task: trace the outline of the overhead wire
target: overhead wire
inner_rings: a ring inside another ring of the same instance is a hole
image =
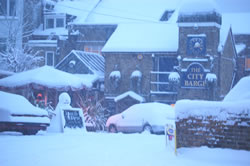
[[[57,4],[57,5],[68,8],[80,11],[91,12],[95,14],[100,15],[112,17],[124,19],[136,21],[148,22],[153,23],[159,23],[159,21],[150,20],[144,19],[140,19],[129,17],[127,17],[115,15],[104,13],[93,11],[85,9],[83,9],[75,7],[67,6],[68,5]]]

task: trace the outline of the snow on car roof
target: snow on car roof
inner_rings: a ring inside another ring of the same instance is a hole
[[[225,95],[224,101],[232,101],[230,102],[245,100],[249,100],[250,98],[250,85],[249,87],[250,81],[250,76],[246,76],[248,77],[243,77],[229,92],[226,96]]]
[[[4,92],[0,91],[0,98],[1,102],[0,107],[0,112],[3,111],[7,111],[11,113],[11,114],[24,115],[46,115],[46,116],[48,115],[47,111],[44,110],[34,106],[30,103],[29,102],[25,97],[18,95]]]

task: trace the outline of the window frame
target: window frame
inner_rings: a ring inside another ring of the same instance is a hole
[[[45,54],[45,65],[50,66],[54,66],[55,64],[55,52],[53,51],[46,51]],[[48,54],[52,54],[52,65],[48,65]]]
[[[44,26],[45,24],[44,28],[46,29],[61,28],[65,28],[66,24],[66,19],[65,15],[59,15],[53,14],[55,15],[50,14],[52,15],[45,15],[44,18]],[[48,27],[48,21],[49,19],[53,20],[53,27]],[[58,20],[61,19],[63,20],[63,26],[58,26],[57,20]]]
[[[4,12],[0,13],[0,18],[3,17],[16,17],[17,13],[17,0],[1,0],[6,2],[6,6],[4,7],[6,7],[6,11],[4,11],[2,10]],[[14,2],[14,8],[13,12],[14,12],[12,15],[11,10],[12,12],[11,3],[12,2]],[[1,7],[0,10],[1,11]]]

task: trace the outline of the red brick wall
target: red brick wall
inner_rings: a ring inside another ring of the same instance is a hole
[[[239,114],[229,114],[226,120],[220,120],[216,117],[210,116],[193,116],[186,118],[181,119],[177,118],[176,124],[177,138],[177,147],[198,147],[202,146],[215,147],[226,148],[239,149],[250,150],[250,123],[249,110]]]

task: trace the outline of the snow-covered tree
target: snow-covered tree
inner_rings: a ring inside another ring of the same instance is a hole
[[[2,69],[15,72],[19,72],[34,68],[38,66],[44,58],[36,55],[40,52],[38,51],[34,52],[28,45],[27,43],[32,33],[39,24],[39,20],[36,12],[40,12],[37,9],[42,6],[40,0],[24,0],[22,5],[20,1],[16,1],[16,3],[13,7],[17,9],[11,10],[16,13],[2,12],[1,27],[2,31],[4,31],[5,35],[5,45],[4,49],[1,49],[0,56],[0,61]],[[3,5],[0,5],[1,10],[3,11],[5,10]]]

